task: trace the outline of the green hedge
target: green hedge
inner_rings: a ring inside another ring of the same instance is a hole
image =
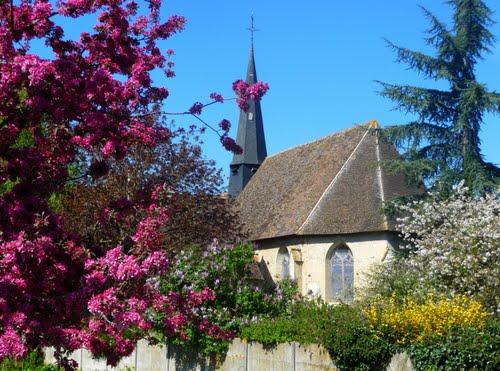
[[[52,365],[48,365],[44,364],[44,357],[43,352],[39,351],[33,351],[25,358],[23,360],[17,361],[10,359],[6,359],[2,362],[0,362],[0,370],[3,371],[55,371],[59,370],[56,366]]]
[[[244,338],[270,346],[275,344],[295,341],[304,344],[317,343],[323,345],[329,352],[335,364],[343,370],[384,370],[394,351],[393,346],[383,339],[378,337],[370,328],[364,317],[358,309],[347,305],[331,306],[321,303],[312,303],[302,302],[294,305],[290,316],[264,320],[244,328],[240,334]]]
[[[410,356],[416,370],[436,371],[441,370],[500,370],[500,325],[498,320],[492,318],[484,329],[466,328],[456,328],[442,336],[437,336],[425,342],[410,344],[406,346],[391,343],[389,334],[378,333],[370,327],[361,309],[346,305],[332,306],[317,302],[315,303],[300,302],[293,305],[290,315],[260,321],[252,324],[241,331],[241,337],[270,346],[293,341],[305,344],[317,343],[325,347],[329,352],[335,364],[342,370],[384,370],[393,354],[406,351]]]
[[[491,319],[486,329],[464,328],[456,328],[444,336],[434,338],[426,343],[419,343],[410,345],[407,350],[417,371],[418,370],[427,370],[431,371],[438,370],[452,371],[461,370],[476,370],[487,371],[500,370],[500,326],[499,321]]]

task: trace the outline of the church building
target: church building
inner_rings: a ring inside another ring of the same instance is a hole
[[[355,289],[363,285],[363,277],[373,263],[382,262],[389,257],[397,246],[397,234],[394,223],[382,210],[383,203],[393,198],[416,193],[417,189],[408,186],[402,174],[390,174],[379,165],[381,160],[396,159],[399,155],[395,147],[381,138],[378,122],[372,121],[284,151],[267,157],[263,120],[260,103],[254,101],[247,112],[241,111],[236,141],[243,149],[243,153],[234,157],[230,167],[229,195],[236,200],[238,213],[250,240],[255,243],[257,259],[267,270],[274,281],[289,278],[296,279],[302,295],[318,295],[330,302],[348,302],[353,300]],[[252,45],[246,81],[254,84],[257,80],[253,46]]]

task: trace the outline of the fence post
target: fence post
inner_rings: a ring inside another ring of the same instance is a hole
[[[296,371],[296,342],[292,342],[292,349],[293,365],[293,371]]]
[[[246,340],[244,340],[245,344],[245,370],[248,371],[249,371],[249,342]]]
[[[167,367],[167,371],[171,371],[170,368],[170,346],[167,342],[166,347],[166,357]]]

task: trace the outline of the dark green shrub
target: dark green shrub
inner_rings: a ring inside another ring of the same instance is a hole
[[[347,370],[384,370],[393,353],[393,346],[385,340],[379,337],[369,326],[366,319],[358,308],[343,305],[341,306],[333,307],[328,318],[329,326],[322,333],[321,343],[330,353],[334,362],[339,368]]]
[[[426,301],[429,291],[433,288],[428,287],[428,283],[423,284],[419,278],[419,272],[413,269],[409,266],[410,261],[398,252],[395,259],[382,263],[373,265],[367,275],[367,285],[362,288],[358,293],[362,303],[368,305],[372,302],[373,298],[394,298],[396,301],[401,302],[408,298],[412,298],[418,302]]]
[[[56,371],[59,369],[54,365],[48,365],[44,364],[44,354],[40,351],[34,351],[30,353],[29,352],[28,356],[21,360],[17,361],[10,359],[6,359],[2,362],[0,362],[0,370],[5,371]]]
[[[300,336],[300,329],[298,330],[295,322],[289,318],[279,318],[275,319],[265,319],[242,329],[241,336],[243,338],[253,342],[258,342],[266,346],[273,346],[280,343],[285,343],[295,341],[297,341]]]
[[[296,302],[290,306],[289,312],[277,318],[270,318],[264,319],[243,328],[241,332],[241,337],[251,341],[259,342],[265,345],[274,345],[278,343],[282,343],[295,341],[303,344],[318,343],[321,335],[327,325],[328,320],[327,317],[330,308],[326,305],[313,302]]]
[[[500,321],[492,319],[486,328],[480,330],[473,328],[458,328],[454,329],[444,336],[437,337],[426,343],[416,343],[409,346],[407,350],[414,365],[417,370],[447,370],[451,371],[462,370],[500,370]]]
[[[280,343],[296,341],[302,344],[317,343],[323,345],[330,353],[335,364],[343,370],[383,370],[393,354],[393,347],[386,341],[378,337],[370,328],[362,313],[358,308],[345,305],[333,306],[317,302],[300,302],[293,305],[290,316],[264,320],[250,325],[242,330],[242,337],[250,341],[254,341],[269,345]]]

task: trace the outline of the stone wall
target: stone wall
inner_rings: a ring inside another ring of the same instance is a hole
[[[326,300],[325,296],[327,271],[326,270],[328,251],[338,243],[345,243],[352,252],[354,263],[354,288],[363,287],[365,275],[374,263],[379,263],[391,255],[394,248],[392,241],[393,237],[390,233],[380,233],[365,233],[352,235],[332,236],[313,236],[293,237],[261,241],[257,243],[256,257],[258,261],[266,264],[270,277],[274,280],[279,279],[279,273],[281,268],[276,266],[278,253],[280,247],[286,247],[290,256],[290,270],[292,278],[297,280],[300,292],[305,296],[310,291]]]
[[[105,361],[93,359],[88,351],[80,350],[73,353],[73,357],[79,364],[82,371],[195,371],[282,371],[286,370],[295,371],[313,371],[338,370],[333,363],[328,353],[323,347],[316,345],[303,346],[297,343],[281,344],[271,348],[267,348],[257,343],[249,343],[236,338],[229,348],[224,360],[220,361],[199,356],[187,350],[172,346],[150,346],[144,341],[139,342],[135,351],[115,368],[107,366]],[[398,354],[394,356],[387,370],[394,371],[412,371],[411,362],[405,355]],[[46,363],[55,363],[51,350],[46,350]]]

